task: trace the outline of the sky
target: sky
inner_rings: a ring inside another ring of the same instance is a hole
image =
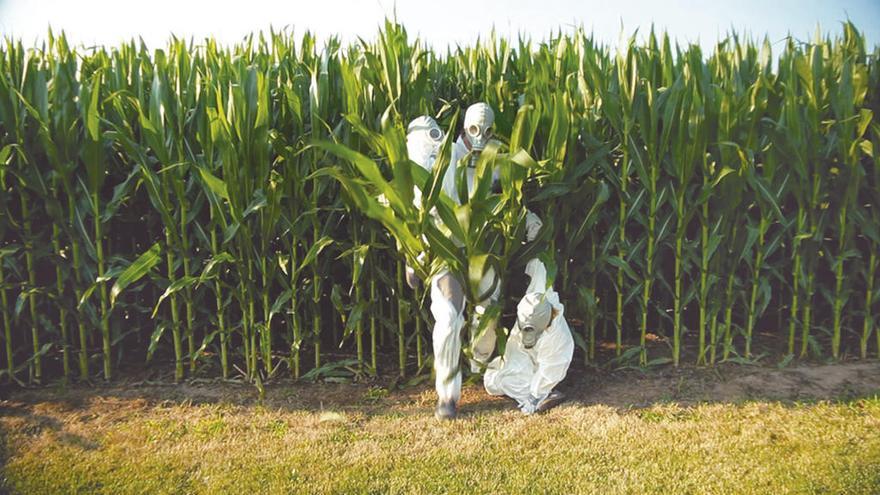
[[[252,0],[239,1],[171,0],[0,0],[0,35],[17,37],[30,46],[44,41],[49,25],[56,32],[63,29],[74,43],[111,45],[140,36],[152,48],[163,46],[171,34],[198,41],[211,35],[224,44],[234,43],[250,32],[287,27],[300,34],[308,28],[322,38],[335,33],[348,41],[373,38],[384,18],[395,14],[411,35],[416,35],[436,48],[472,43],[479,36],[485,37],[494,28],[497,33],[514,38],[523,32],[538,42],[560,28],[566,31],[580,25],[607,45],[616,46],[622,33],[647,32],[651,26],[666,30],[681,43],[698,42],[709,49],[731,29],[759,38],[767,35],[773,44],[779,43],[789,34],[806,41],[812,39],[818,25],[826,32],[841,33],[840,23],[849,17],[865,35],[870,48],[880,43],[880,0],[741,0],[718,2],[711,1],[587,0],[534,1],[510,0],[446,0],[442,1],[388,0]]]

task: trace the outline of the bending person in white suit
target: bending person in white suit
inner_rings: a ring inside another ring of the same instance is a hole
[[[546,270],[542,262],[533,258],[526,266],[526,274],[532,277],[525,295],[517,306],[517,321],[510,333],[503,356],[498,356],[490,362],[484,375],[484,387],[490,395],[506,395],[517,401],[521,411],[526,414],[544,411],[564,400],[564,395],[552,389],[564,379],[573,356],[574,344],[570,330],[564,316],[564,309],[555,290],[546,284]]]

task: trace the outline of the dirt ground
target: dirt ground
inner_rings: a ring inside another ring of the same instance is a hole
[[[701,403],[735,403],[754,400],[776,401],[786,403],[825,400],[844,400],[880,394],[880,361],[871,360],[828,364],[799,365],[782,368],[725,364],[710,368],[684,367],[679,368],[665,367],[648,371],[630,370],[607,371],[573,365],[568,378],[557,388],[567,395],[569,402],[584,405],[603,405],[619,409],[641,408],[664,403],[675,403],[683,406]],[[143,407],[150,404],[210,404],[255,405],[261,401],[255,386],[230,381],[197,379],[177,384],[147,381],[122,381],[111,385],[55,387],[36,389],[5,389],[0,397],[0,416],[24,414],[35,405],[52,403],[64,409],[93,408],[103,403],[113,407]],[[431,414],[436,399],[429,379],[416,386],[398,387],[394,378],[375,378],[358,383],[304,383],[283,379],[266,385],[262,404],[269,408],[312,411],[331,410],[356,411],[368,414],[398,412]],[[487,395],[478,379],[465,381],[460,412],[513,408],[513,401]]]

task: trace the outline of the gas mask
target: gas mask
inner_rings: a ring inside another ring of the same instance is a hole
[[[488,104],[482,102],[471,105],[466,111],[464,121],[464,133],[471,150],[478,153],[485,148],[492,136],[492,127],[494,123],[494,112]]]
[[[527,294],[520,302],[517,307],[517,320],[521,335],[522,344],[525,349],[532,349],[536,344],[541,335],[548,329],[551,322],[553,309],[551,304],[546,300],[543,293],[536,292]]]
[[[407,128],[407,147],[410,158],[426,169],[430,169],[436,159],[444,137],[444,133],[435,120],[429,116],[420,116],[410,122]]]

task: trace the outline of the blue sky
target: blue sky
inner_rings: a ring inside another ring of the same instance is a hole
[[[479,35],[485,36],[493,27],[501,34],[513,36],[524,32],[536,40],[545,39],[552,30],[582,25],[599,39],[614,46],[620,38],[621,28],[628,33],[638,28],[644,33],[653,24],[658,28],[665,29],[680,42],[700,42],[708,48],[731,28],[760,38],[766,33],[774,44],[790,33],[801,40],[811,39],[818,24],[823,31],[840,32],[840,22],[850,17],[865,34],[870,46],[880,43],[880,0],[769,0],[709,1],[635,0],[595,1],[446,0],[429,2],[409,0],[312,0],[307,1],[249,0],[244,1],[164,0],[131,1],[121,0],[0,0],[0,35],[18,37],[29,44],[43,40],[49,24],[57,31],[63,29],[76,42],[86,44],[113,44],[139,35],[152,47],[161,46],[171,33],[196,40],[212,35],[223,43],[233,43],[249,32],[274,27],[293,26],[296,33],[309,29],[321,36],[337,33],[347,40],[374,36],[380,23],[396,9],[397,17],[410,31],[436,47],[472,42]]]

